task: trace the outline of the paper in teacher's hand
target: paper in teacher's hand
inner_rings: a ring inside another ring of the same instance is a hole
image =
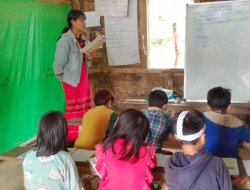
[[[102,35],[100,36],[99,36],[91,42],[85,46],[85,47],[81,49],[81,52],[86,53],[84,54],[95,51],[97,48],[101,47],[104,42],[105,42],[105,37],[106,36]]]

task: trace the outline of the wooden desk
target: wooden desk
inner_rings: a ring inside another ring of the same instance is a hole
[[[2,161],[0,157],[0,189],[5,190],[23,190],[24,188],[23,179],[22,160],[15,159],[11,159],[7,160],[8,159],[3,160]]]
[[[23,160],[18,158],[17,157],[30,150],[33,147],[25,147],[19,146],[3,154],[0,154],[0,189],[7,190],[23,190],[24,188],[24,184],[22,164]],[[91,176],[94,172],[88,162],[81,162],[75,161],[79,174],[79,175],[86,190],[90,189],[91,184],[90,184],[89,178],[86,178],[87,175]],[[95,176],[91,178],[90,177],[91,180],[97,177],[95,177]]]
[[[22,164],[22,160],[15,158],[19,156],[30,149],[32,147],[17,147],[10,151],[9,151],[2,155],[0,155],[0,186],[2,189],[11,190],[24,190],[23,177]],[[76,164],[78,171],[83,183],[86,188],[90,185],[90,181],[86,180],[83,177],[87,175],[93,176],[95,173],[91,167],[87,162],[76,162]],[[165,172],[163,167],[155,167],[152,171],[152,172],[154,176],[154,180],[157,181],[163,182],[165,177]],[[240,151],[241,158],[245,160],[250,160],[250,153],[249,155],[250,150],[242,149]],[[243,177],[246,176],[242,171],[244,172],[242,168],[244,168],[242,163],[241,161],[241,165],[239,162],[239,168],[241,176],[240,178],[245,180],[249,180],[249,177]],[[167,149],[171,151],[171,150],[174,151],[178,150],[178,146],[174,143],[172,143],[172,147],[168,147]],[[244,186],[244,189],[250,189],[250,188]],[[94,176],[92,179],[99,179]],[[168,144],[171,145],[171,143]]]
[[[197,110],[203,112],[207,110],[207,103],[205,102],[197,102],[173,103],[169,102],[167,108],[167,112],[168,112],[172,115],[174,115],[179,112],[181,111],[188,110]],[[243,104],[237,103],[233,103],[231,104],[231,108],[229,111],[230,114],[236,115],[242,120],[249,126],[250,126],[250,104]],[[141,109],[146,108],[148,107],[148,103],[143,99],[125,99],[124,101],[118,102],[120,111],[122,111],[129,108]]]
[[[193,102],[177,103],[173,103],[169,102],[168,105],[168,111],[172,111],[177,112],[185,110],[197,110],[202,111],[202,112],[207,110],[207,103],[205,102]],[[140,109],[148,107],[148,103],[142,99],[126,99],[122,102],[119,103],[123,105],[123,108],[135,108]],[[229,112],[230,114],[249,115],[250,115],[250,104],[235,103],[231,103],[231,108]]]

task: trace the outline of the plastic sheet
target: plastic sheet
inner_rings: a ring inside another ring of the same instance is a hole
[[[67,5],[48,3],[32,0],[14,0],[4,1],[0,0],[0,92],[0,153],[4,152],[23,143],[36,136],[38,123],[44,112],[51,110],[57,110],[64,111],[65,106],[63,89],[59,81],[55,78],[52,67],[55,49],[57,40],[61,33],[62,28],[66,25],[66,16],[71,7]]]

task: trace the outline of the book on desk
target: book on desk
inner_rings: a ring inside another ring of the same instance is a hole
[[[71,156],[74,161],[79,162],[87,162],[89,158],[93,156],[95,152],[94,150],[89,150],[74,148],[68,148],[69,152],[68,152]],[[17,158],[22,159],[24,159],[27,154],[31,151],[33,150],[33,148],[29,150],[18,156]]]
[[[91,158],[94,157],[95,150],[89,150],[73,148],[69,148],[69,153],[74,161],[79,162],[88,162],[93,166],[95,166],[96,161],[95,161]],[[230,175],[240,175],[239,168],[238,164],[237,159],[231,158],[221,158],[223,159],[228,170]],[[164,167],[165,165],[166,159],[170,156],[168,155],[160,154],[156,154],[157,162],[157,166],[160,167]],[[243,166],[246,172],[247,176],[250,176],[250,160],[243,160]],[[32,147],[31,149],[25,149],[22,154],[17,155],[16,158],[23,159],[28,152],[31,151]],[[7,156],[6,154],[5,158]],[[173,149],[168,149],[171,150]]]
[[[222,159],[224,162],[227,168],[230,175],[234,175],[235,176],[239,175],[239,169],[237,159],[233,158],[222,158]],[[165,167],[166,159],[170,158],[172,156],[170,155],[166,155],[158,153],[156,155],[157,163],[157,167]],[[245,165],[247,164],[247,163],[245,164],[244,164],[246,171],[247,169]],[[248,163],[250,165],[250,160]]]
[[[222,158],[222,159],[224,162],[227,168],[230,175],[235,175],[233,176],[239,175],[239,169],[237,159],[233,158]]]
[[[69,153],[74,161],[79,162],[88,162],[88,160],[89,158],[94,156],[95,152],[94,150],[79,149],[77,148],[69,148]]]

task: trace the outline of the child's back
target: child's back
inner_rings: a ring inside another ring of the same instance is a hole
[[[62,190],[71,189],[78,190],[82,189],[82,185],[74,162],[71,158],[67,151],[67,138],[68,130],[67,123],[66,119],[63,114],[57,111],[52,111],[44,114],[39,123],[37,138],[37,142],[36,146],[32,151],[27,153],[23,162],[24,180],[25,189],[29,190],[40,189],[58,189]]]
[[[170,115],[166,113],[168,98],[166,93],[160,90],[155,90],[150,92],[148,99],[149,103],[149,105],[148,109],[145,109],[141,110],[147,117],[150,123],[150,129],[151,133],[147,135],[146,142],[154,145],[157,151],[160,151],[164,142],[167,138],[167,136],[172,129],[172,122],[171,117]]]
[[[77,190],[81,189],[80,182],[78,176],[77,170],[75,166],[74,162],[68,153],[64,151],[60,151],[54,155],[46,157],[45,156],[41,157],[36,156],[37,151],[33,150],[25,156],[23,164],[24,175],[25,181],[25,187],[28,189],[39,189],[47,187],[51,189],[72,189]]]
[[[75,143],[75,147],[85,149],[89,149],[94,150],[95,145],[102,142],[105,137],[107,129],[108,129],[110,121],[111,115],[115,112],[111,109],[103,105],[104,106],[97,106],[87,111],[84,116],[82,122],[82,127],[80,131],[79,136],[76,140]]]
[[[153,177],[151,173],[151,169],[156,165],[155,148],[152,146],[144,143],[146,137],[150,129],[148,120],[146,116],[141,112],[137,110],[133,109],[128,109],[121,113],[116,123],[114,132],[108,137],[104,140],[103,144],[96,145],[96,156],[97,160],[96,169],[100,173],[101,177],[99,185],[99,189],[106,190],[110,189],[129,190],[143,190],[141,189],[149,190]]]
[[[151,170],[155,165],[155,150],[153,146],[145,146],[141,147],[139,157],[140,155],[140,160],[137,162],[132,164],[129,162],[124,160],[120,160],[115,157],[113,151],[112,153],[112,148],[109,148],[104,154],[102,145],[96,145],[96,156],[98,160],[96,167],[103,179],[99,185],[105,189],[133,190],[146,189],[153,180],[153,175],[151,174]],[[120,152],[121,148],[124,141],[123,139],[118,139],[115,144],[115,149],[114,147],[115,152]]]
[[[156,149],[157,150],[161,149],[164,142],[166,140],[169,133],[172,129],[172,123],[171,116],[168,114],[160,110],[156,110],[144,109],[142,110],[141,110],[147,117],[150,123],[150,128],[151,134],[147,136],[146,141],[148,143],[150,143],[154,145]]]
[[[75,147],[85,149],[95,150],[95,145],[102,142],[105,137],[107,132],[112,133],[114,123],[116,116],[115,112],[111,108],[114,100],[114,96],[112,92],[106,89],[102,89],[98,91],[97,91],[94,97],[94,99],[95,107],[87,111],[84,116],[82,122],[82,126],[78,137],[75,142]]]
[[[231,98],[231,93],[229,89],[225,89],[221,87],[216,87],[209,90],[207,96],[207,101],[211,111],[208,111],[203,114],[205,119],[206,127],[206,133],[207,139],[204,148],[206,150],[214,155],[221,157],[230,157],[239,158],[239,144],[241,141],[250,142],[250,130],[246,128],[243,122],[239,119],[227,113],[230,106]]]
[[[166,175],[166,183],[169,190],[190,190],[188,189],[197,190],[232,190],[233,188],[229,174],[225,165],[223,161],[218,157],[214,156],[209,153],[205,151],[201,150],[204,144],[206,139],[204,123],[203,118],[201,113],[197,111],[184,111],[179,114],[174,126],[175,135],[181,144],[183,152],[177,152],[166,161],[165,169]]]
[[[224,165],[223,161],[219,158],[208,153],[203,151],[201,151],[196,154],[192,156],[185,155],[182,152],[176,153],[170,158],[166,165],[165,169],[167,180],[167,184],[170,190],[174,189],[175,190],[190,190],[188,189],[197,190],[228,190],[232,189],[232,184],[227,182],[231,180],[227,170],[227,169]],[[168,175],[169,172],[172,175]]]
[[[231,115],[227,114],[221,114],[214,112],[205,112],[204,115],[205,120],[206,124],[206,130],[207,140],[205,144],[204,149],[210,152],[214,155],[221,157],[230,157],[239,158],[239,142],[241,141],[250,142],[250,130],[246,129],[243,122],[239,119]]]

